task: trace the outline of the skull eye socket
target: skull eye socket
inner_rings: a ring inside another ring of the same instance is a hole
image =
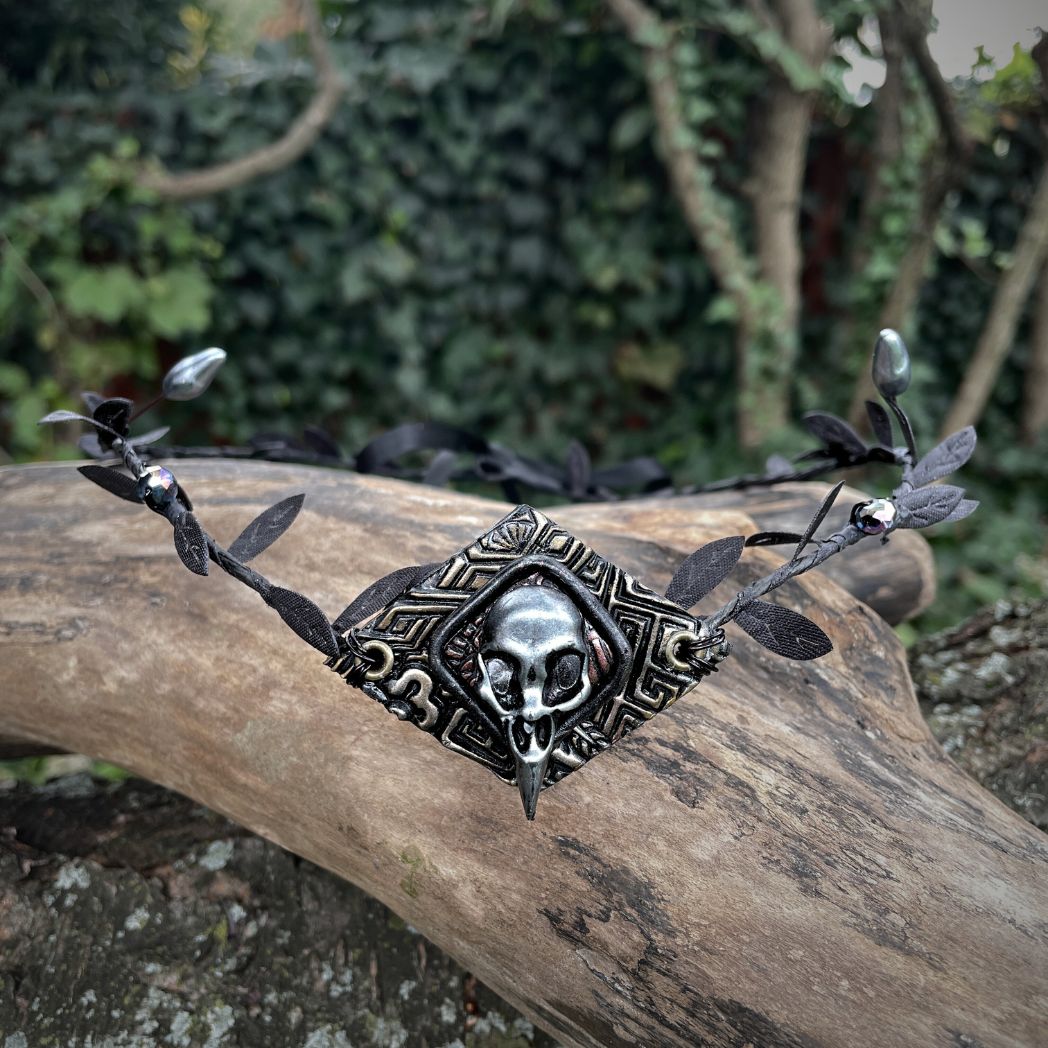
[[[548,671],[547,703],[552,705],[566,701],[574,697],[580,688],[583,669],[583,658],[577,651],[567,650],[555,653],[551,658]]]
[[[499,701],[507,708],[517,708],[522,705],[522,699],[515,685],[517,669],[516,662],[509,656],[497,653],[485,656],[485,665],[492,690]]]

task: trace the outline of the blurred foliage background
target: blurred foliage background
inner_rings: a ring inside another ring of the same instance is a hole
[[[976,413],[982,443],[963,479],[985,509],[935,540],[942,573],[941,599],[916,628],[951,624],[980,603],[1046,589],[1048,305],[1037,193],[1045,162],[1045,84],[1034,54],[1018,48],[1010,64],[946,83],[925,60],[931,13],[919,0],[821,0],[817,3],[637,0],[322,0],[314,35],[298,1],[39,0],[0,9],[0,457],[18,462],[73,454],[35,421],[52,407],[74,407],[83,387],[148,401],[164,369],[187,351],[220,344],[231,357],[204,401],[164,408],[181,443],[245,442],[253,433],[320,425],[350,451],[397,422],[433,419],[472,429],[525,453],[560,459],[570,439],[582,441],[599,466],[635,455],[655,455],[685,484],[750,470],[772,451],[800,452],[810,444],[792,420],[811,407],[853,415],[877,329],[889,320],[905,332],[916,364],[907,404],[926,449],[937,434],[965,376],[986,367],[973,355],[1018,263],[1033,268]],[[340,92],[315,141],[278,169],[213,193],[183,194],[165,178],[254,154],[295,127],[328,75]],[[888,78],[877,92],[847,89],[848,55],[884,55]],[[797,185],[788,184],[790,147],[799,158]]]

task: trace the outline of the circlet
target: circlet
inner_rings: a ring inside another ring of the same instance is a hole
[[[819,658],[833,648],[824,630],[800,613],[762,598],[869,536],[886,542],[893,531],[961,520],[978,507],[961,488],[939,482],[967,462],[976,445],[975,431],[968,426],[919,457],[911,423],[897,401],[910,384],[910,354],[898,333],[885,329],[875,344],[871,374],[885,406],[869,400],[866,406],[875,441],[871,446],[835,415],[812,411],[803,421],[820,446],[791,460],[773,456],[765,473],[719,481],[704,490],[770,485],[869,463],[891,464],[901,473],[890,493],[854,506],[843,528],[819,534],[845,483],[833,486],[802,533],[767,532],[716,539],[685,558],[662,593],[648,587],[524,501],[467,546],[438,563],[401,567],[370,585],[333,619],[302,593],[276,585],[249,565],[295,521],[305,496],[296,494],[266,509],[226,548],[204,529],[185,489],[159,460],[188,452],[162,446],[167,428],[131,436],[131,423],[160,400],[189,400],[203,393],[226,358],[217,347],[184,358],[167,373],[159,396],[136,413],[130,399],[84,393],[87,415],[60,409],[40,423],[83,422],[92,428],[79,443],[98,462],[80,467],[80,473],[112,494],[162,515],[172,526],[176,553],[187,569],[204,576],[214,564],[254,591],[346,681],[452,750],[485,766],[519,793],[527,819],[534,819],[539,795],[682,697],[730,657],[729,626],[738,627],[773,653],[795,661]],[[312,430],[308,448],[334,464],[397,475],[396,459],[424,447],[437,452],[421,479],[440,484],[464,475],[457,465],[460,455],[473,456],[472,475],[497,482],[513,496],[524,486],[586,498],[615,498],[623,487],[655,492],[667,486],[661,468],[647,459],[596,472],[579,444],[571,444],[564,467],[543,464],[444,425],[405,426],[378,438],[346,464],[331,440]],[[783,564],[743,588],[708,615],[693,615],[690,609],[729,578],[747,546],[793,546]],[[250,449],[250,456],[288,461],[299,450],[287,441],[270,440]]]

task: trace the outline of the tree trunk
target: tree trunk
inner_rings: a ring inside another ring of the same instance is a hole
[[[0,472],[0,526],[5,536],[5,585],[0,592],[0,734],[103,757],[182,792],[367,889],[563,1042],[582,1046],[780,1046],[1033,1045],[1043,1035],[1043,1001],[1048,991],[1048,842],[945,759],[919,717],[900,644],[882,621],[829,581],[808,576],[792,582],[781,598],[829,631],[836,651],[816,663],[786,664],[742,635],[731,637],[735,655],[699,689],[545,795],[537,823],[522,819],[516,794],[475,763],[459,759],[340,682],[250,592],[222,576],[200,580],[177,563],[165,523],[86,484],[67,465]],[[312,493],[300,522],[266,557],[267,567],[333,611],[390,568],[444,557],[498,518],[498,504],[375,478],[346,477],[303,468],[185,462],[178,473],[217,536],[234,535],[258,508],[303,487]],[[551,510],[553,517],[656,588],[701,541],[754,527],[734,511],[682,512],[631,504]],[[773,551],[754,549],[739,568],[742,583],[778,560]]]
[[[768,313],[768,305],[752,275],[752,263],[731,220],[727,207],[715,188],[712,174],[698,153],[698,144],[685,118],[680,91],[674,73],[670,30],[642,0],[608,0],[608,5],[642,54],[644,71],[656,125],[658,145],[683,218],[709,266],[719,290],[733,305],[737,325],[735,347],[738,394],[736,399],[737,435],[742,448],[755,448],[784,423],[788,394],[784,392],[782,376],[794,352],[795,331]]]
[[[886,173],[898,162],[903,146],[902,113],[906,94],[904,75],[904,54],[897,11],[889,4],[876,13],[886,78],[872,103],[876,116],[876,129],[870,157],[871,169],[867,178],[867,187],[860,202],[859,218],[856,223],[855,241],[849,271],[857,275],[866,269],[880,218],[879,211],[887,190]]]
[[[780,310],[775,320],[786,336],[772,376],[766,377],[759,417],[764,436],[783,428],[788,420],[793,375],[799,343],[802,259],[800,221],[801,203],[815,93],[796,89],[781,73],[773,72],[770,86],[758,103],[751,178],[758,276],[777,293]],[[785,43],[805,59],[810,67],[818,70],[826,56],[831,37],[811,0],[773,0],[774,19]]]
[[[1010,267],[1000,277],[989,315],[943,427],[943,436],[978,421],[991,395],[1002,366],[1010,350],[1023,309],[1048,248],[1048,163],[1041,172],[1038,184],[1013,250],[1013,259]]]
[[[1043,262],[1035,292],[1036,296],[1030,338],[1029,358],[1025,374],[1024,395],[1021,423],[1021,438],[1026,445],[1033,445],[1048,428],[1048,262]]]

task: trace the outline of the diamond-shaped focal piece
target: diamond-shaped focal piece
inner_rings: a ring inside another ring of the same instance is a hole
[[[578,768],[641,723],[668,707],[704,675],[701,663],[681,655],[703,645],[700,622],[673,603],[647,589],[537,511],[522,505],[459,553],[389,603],[369,621],[351,631],[353,646],[370,660],[363,689],[392,712],[435,736],[442,744],[485,765],[506,782],[518,785],[527,816],[533,819],[539,792]],[[348,674],[354,662],[342,660],[336,668]]]

